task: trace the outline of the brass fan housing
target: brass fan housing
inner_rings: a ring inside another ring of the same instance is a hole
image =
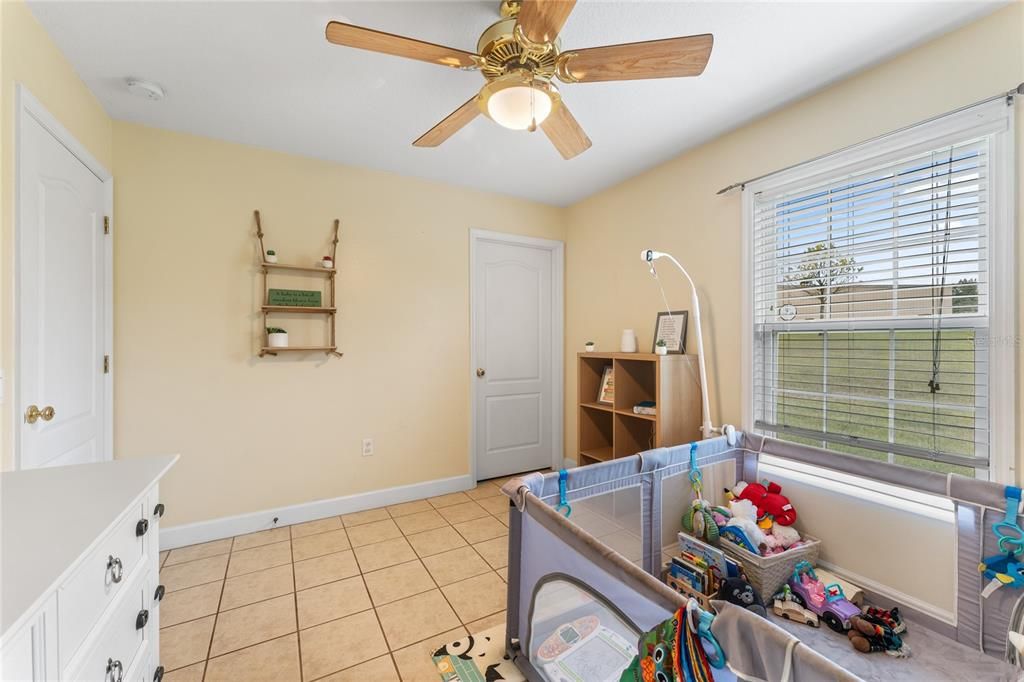
[[[553,44],[532,49],[527,48],[515,35],[516,18],[512,17],[499,20],[486,29],[478,41],[477,52],[482,59],[481,71],[487,80],[491,81],[515,70],[527,70],[539,79],[550,80],[555,75],[560,43],[557,39]]]

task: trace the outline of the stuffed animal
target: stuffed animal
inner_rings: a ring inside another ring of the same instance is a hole
[[[771,530],[771,534],[778,542],[783,549],[787,549],[801,541],[801,537],[798,531],[791,526],[781,525],[775,524]]]
[[[733,577],[723,581],[717,594],[717,599],[726,601],[747,609],[763,617],[767,617],[767,612],[763,600],[751,584],[741,578]]]
[[[751,501],[743,499],[730,501],[730,509],[732,516],[725,527],[738,527],[754,547],[761,550],[767,546],[764,532],[757,524],[757,510]]]
[[[797,514],[788,498],[781,494],[781,486],[773,482],[768,482],[766,486],[759,483],[748,483],[741,481],[730,491],[736,498],[750,500],[757,507],[757,515],[759,519],[767,515],[771,517],[776,524],[786,526],[791,525],[795,522]]]

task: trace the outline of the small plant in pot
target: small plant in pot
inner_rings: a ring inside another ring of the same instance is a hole
[[[283,348],[288,347],[288,334],[285,329],[274,327],[266,327],[268,347],[275,348]]]
[[[591,341],[587,341],[585,344],[585,351],[588,352],[594,352],[596,348],[595,342]]]
[[[267,250],[265,256],[265,262],[270,263],[278,263],[278,258],[275,250]]]
[[[655,353],[658,355],[667,355],[668,351],[667,345],[664,340],[658,340],[655,345]]]

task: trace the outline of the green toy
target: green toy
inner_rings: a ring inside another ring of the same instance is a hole
[[[697,443],[693,442],[690,448],[690,470],[689,477],[695,497],[690,510],[683,515],[681,522],[684,529],[695,537],[702,538],[713,543],[719,539],[719,529],[711,513],[712,506],[702,496],[703,485],[701,472],[696,463],[696,455]]]

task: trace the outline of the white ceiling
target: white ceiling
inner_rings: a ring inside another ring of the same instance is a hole
[[[433,179],[558,205],[570,204],[786,103],[994,10],[1006,2],[597,2],[580,0],[562,32],[562,48],[578,48],[709,32],[715,35],[714,52],[702,77],[561,86],[563,97],[594,143],[591,150],[564,162],[542,134],[508,131],[481,116],[437,149],[413,148],[411,142],[474,94],[484,80],[480,74],[331,45],[323,39],[326,21],[337,19],[472,51],[481,32],[497,18],[498,0],[463,2],[57,2],[33,0],[30,7],[113,118],[319,158]],[[157,103],[129,95],[124,80],[130,76],[156,81],[166,89],[166,99]]]

